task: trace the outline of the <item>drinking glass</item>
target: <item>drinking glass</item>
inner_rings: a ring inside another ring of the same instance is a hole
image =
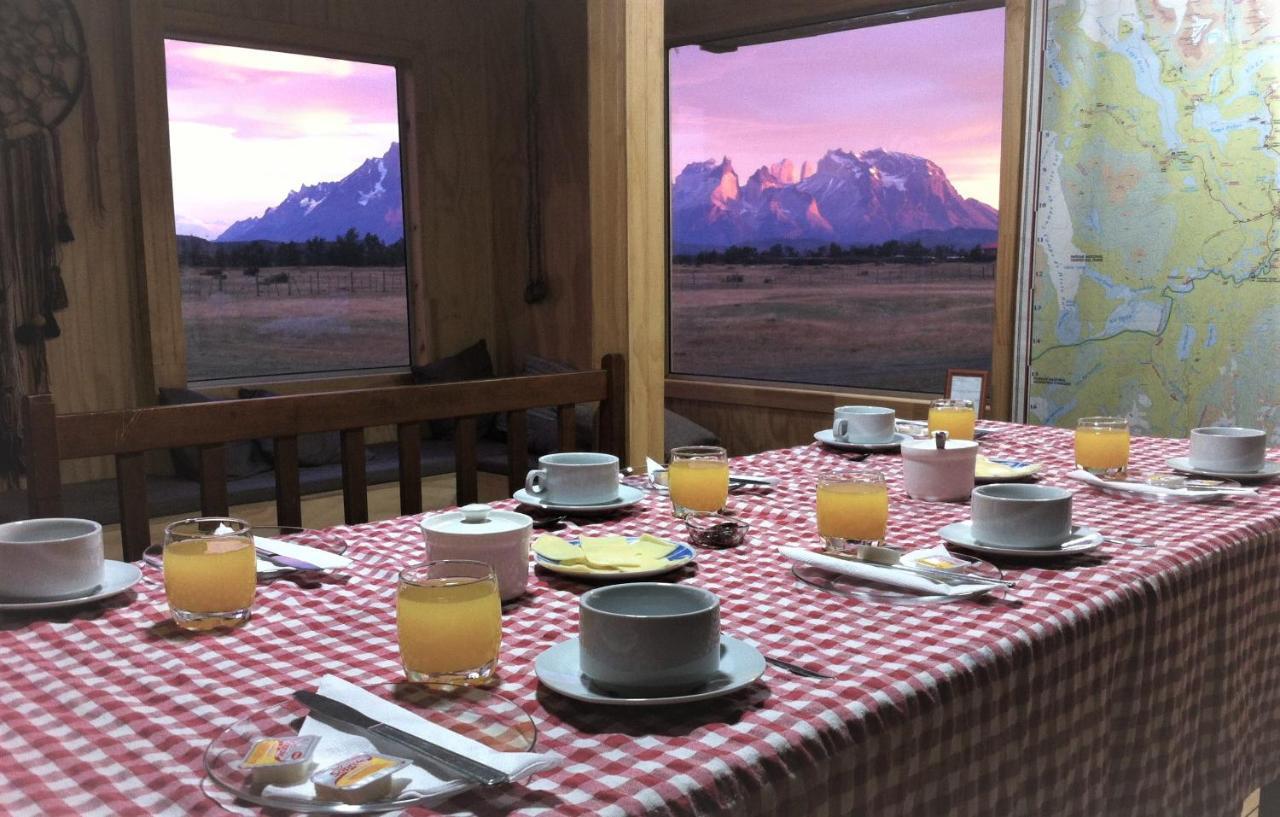
[[[931,402],[928,417],[928,429],[931,434],[940,430],[946,431],[951,439],[966,440],[974,440],[976,413],[973,401],[957,399],[939,399]]]
[[[397,630],[402,662],[409,681],[443,684],[478,685],[489,681],[496,669],[501,639],[500,601],[497,580],[490,564],[469,560],[441,560],[412,566],[400,572],[397,596]]]
[[[728,493],[729,471],[726,448],[715,446],[686,446],[672,449],[668,473],[668,485],[674,512],[677,517],[685,517],[691,514],[716,513],[724,507]]]
[[[817,517],[819,534],[828,549],[846,552],[856,552],[859,546],[882,544],[885,536],[888,513],[888,492],[883,474],[874,470],[855,473],[819,476],[817,491]]]
[[[1130,436],[1127,417],[1085,417],[1078,421],[1075,436],[1075,460],[1078,467],[1103,478],[1121,478],[1126,475],[1130,444]]]
[[[249,619],[256,588],[256,558],[250,524],[244,520],[226,517],[188,518],[165,527],[162,558],[165,589],[172,617],[176,624],[184,629],[197,630],[239,626]]]

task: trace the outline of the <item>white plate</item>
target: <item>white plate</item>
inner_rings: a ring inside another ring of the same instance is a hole
[[[853,443],[840,440],[835,437],[831,429],[827,428],[814,433],[814,439],[823,444],[841,450],[877,452],[897,451],[900,447],[901,443],[913,439],[910,435],[902,433],[895,433],[892,441],[883,443]]]
[[[1167,464],[1172,470],[1196,476],[1227,479],[1240,481],[1255,480],[1267,480],[1280,475],[1280,463],[1274,462],[1265,462],[1263,466],[1259,471],[1247,472],[1227,472],[1193,468],[1190,463],[1189,457],[1175,457],[1167,460]]]
[[[673,550],[666,556],[667,564],[658,568],[644,570],[622,571],[603,571],[584,573],[565,568],[557,561],[534,552],[535,562],[548,570],[574,578],[591,581],[627,580],[661,575],[681,567],[693,561],[696,555],[692,547],[687,544],[664,539],[673,546]],[[580,547],[580,539],[569,539],[569,543]],[[640,537],[626,537],[629,542],[633,542]]]
[[[541,683],[556,692],[569,698],[590,703],[626,706],[646,706],[678,704],[706,700],[731,693],[750,685],[762,676],[766,666],[764,658],[753,646],[727,636],[721,635],[721,660],[719,670],[705,686],[695,691],[681,695],[654,697],[622,697],[595,687],[581,673],[578,638],[574,638],[554,645],[540,654],[535,661],[535,671]]]
[[[1049,559],[1077,555],[1095,550],[1103,543],[1104,537],[1094,529],[1084,526],[1073,526],[1071,537],[1059,545],[1045,548],[1015,548],[999,547],[981,543],[973,538],[971,521],[962,521],[945,526],[937,532],[947,543],[978,553],[997,556],[1012,556]]]
[[[139,568],[131,563],[108,560],[104,564],[104,574],[103,583],[94,590],[84,595],[65,599],[38,601],[8,602],[0,601],[0,611],[40,610],[80,605],[101,600],[128,590],[143,577]]]
[[[573,505],[550,502],[523,489],[519,489],[513,493],[513,498],[524,504],[547,510],[573,512],[578,514],[597,512],[603,513],[629,507],[644,499],[645,491],[625,484],[619,484],[619,497],[611,502],[583,505]]]

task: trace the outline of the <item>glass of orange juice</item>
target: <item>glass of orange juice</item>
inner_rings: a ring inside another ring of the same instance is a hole
[[[1075,456],[1077,467],[1104,478],[1121,478],[1126,475],[1130,444],[1130,435],[1127,417],[1086,417],[1078,420],[1075,436]]]
[[[875,470],[854,473],[819,476],[817,491],[817,517],[819,534],[828,550],[855,551],[862,545],[882,544],[885,537],[888,514],[888,492],[883,474]]]
[[[183,629],[200,630],[239,626],[249,619],[256,589],[256,558],[250,523],[234,518],[208,517],[188,519],[172,523],[165,528],[163,551],[163,572],[166,594],[173,619]]]
[[[715,446],[685,446],[672,449],[668,472],[668,485],[675,515],[681,517],[697,514],[718,512],[724,507],[728,493],[729,471],[726,448]]]
[[[928,417],[928,429],[931,434],[940,430],[946,431],[950,439],[967,440],[974,440],[976,413],[973,401],[957,399],[939,399],[931,402]]]
[[[501,611],[497,579],[491,566],[483,562],[467,560],[441,560],[412,566],[400,572],[397,596],[397,630],[402,662],[409,681],[445,684],[478,685],[490,681],[496,669],[501,641]]]

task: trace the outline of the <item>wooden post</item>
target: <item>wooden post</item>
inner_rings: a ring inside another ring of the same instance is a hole
[[[52,394],[37,394],[25,397],[22,403],[23,453],[27,475],[27,490],[28,512],[31,518],[61,516],[60,477],[60,462],[56,424],[56,409]]]

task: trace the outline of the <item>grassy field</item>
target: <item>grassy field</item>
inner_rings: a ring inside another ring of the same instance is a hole
[[[993,263],[946,262],[924,266],[889,263],[815,267],[767,266],[672,266],[671,368],[673,372],[910,391],[943,392],[946,368],[990,369],[994,288]]]
[[[226,268],[222,279],[203,274],[206,268],[182,269],[182,302],[187,348],[188,379],[201,380],[373,368],[408,365],[409,347],[404,268],[378,268],[301,267],[297,268],[263,268],[257,277],[244,275],[239,268]]]

